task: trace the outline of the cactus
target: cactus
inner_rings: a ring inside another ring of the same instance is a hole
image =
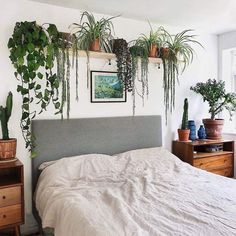
[[[188,129],[188,100],[186,97],[184,101],[184,105],[183,110],[184,108],[182,119],[181,129]]]
[[[6,106],[7,107],[0,106],[0,118],[2,130],[2,136],[3,140],[9,140],[9,139],[8,122],[12,112],[12,97],[13,97],[11,92],[10,91],[7,97]]]

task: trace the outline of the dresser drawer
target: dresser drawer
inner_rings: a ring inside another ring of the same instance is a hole
[[[4,188],[0,189],[0,207],[10,206],[11,205],[20,204],[21,202],[21,186],[15,186],[17,187],[12,187]]]
[[[0,227],[3,226],[12,224],[19,223],[22,221],[21,210],[21,206],[19,203],[18,205],[14,205],[0,208]]]
[[[211,172],[216,174],[228,177],[233,177],[233,168],[230,167],[228,168],[216,170],[212,170]]]
[[[215,170],[224,168],[233,166],[233,155],[231,154],[225,154],[216,156],[201,158],[197,158],[193,160],[193,164],[194,166],[202,169],[212,171],[210,170]]]

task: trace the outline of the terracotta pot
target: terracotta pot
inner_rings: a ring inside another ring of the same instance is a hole
[[[17,139],[13,139],[5,140],[0,139],[0,160],[15,158],[16,157],[16,153]]]
[[[100,50],[100,41],[98,37],[93,43],[92,41],[92,44],[90,46],[90,51],[95,51],[99,52]]]
[[[166,59],[167,57],[168,59],[169,54],[169,50],[170,52],[169,48],[162,48],[161,52],[162,56],[162,58]]]
[[[190,130],[188,129],[178,129],[179,142],[180,141],[188,141],[189,139]]]
[[[157,57],[157,55],[158,45],[156,44],[151,44],[150,48],[149,57],[155,57],[153,58]]]
[[[222,132],[224,121],[223,119],[218,119],[214,120],[210,119],[203,119],[203,123],[206,131],[206,138],[208,139],[212,139],[216,140],[218,139],[222,139]]]

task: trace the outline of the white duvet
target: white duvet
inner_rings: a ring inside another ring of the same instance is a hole
[[[40,176],[36,193],[36,205],[42,221],[43,227],[50,227],[54,228],[56,236],[116,236],[177,235],[187,235],[191,236],[200,235],[212,236],[223,235],[236,235],[236,180],[215,175],[192,167],[184,163],[163,148],[152,148],[127,152],[116,156],[111,156],[94,154],[62,159],[44,169]]]

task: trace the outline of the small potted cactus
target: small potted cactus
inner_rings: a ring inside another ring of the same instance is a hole
[[[13,97],[11,92],[9,92],[6,102],[6,107],[0,106],[0,117],[2,132],[2,139],[0,139],[0,160],[15,158],[16,152],[16,146],[17,140],[13,138],[9,138],[8,123],[10,117],[12,112],[12,97]]]
[[[178,129],[179,142],[180,141],[188,141],[189,139],[190,129],[189,131],[188,124],[188,99],[186,98],[185,97],[184,104],[183,110],[184,108],[182,119],[181,129]]]

